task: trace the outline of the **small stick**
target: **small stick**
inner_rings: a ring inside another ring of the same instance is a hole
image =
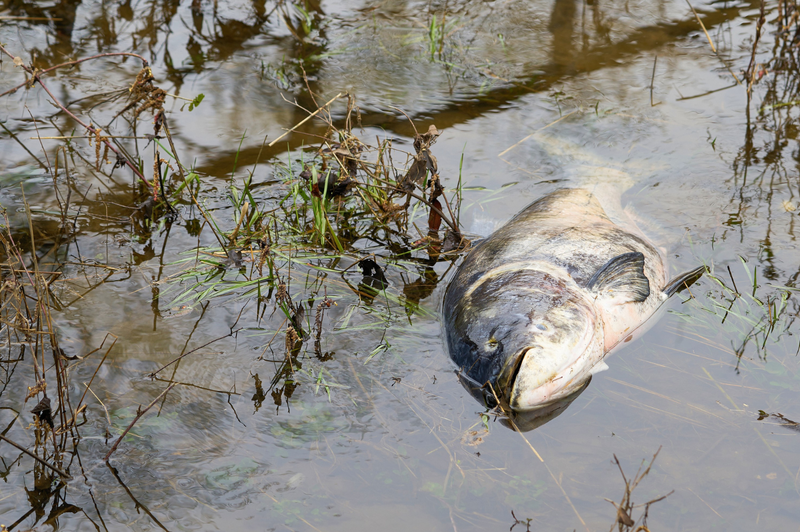
[[[138,411],[136,416],[125,430],[115,442],[104,458],[104,462],[108,463],[110,456],[117,448],[120,442],[138,420],[153,406],[168,392],[177,384],[173,384],[168,387],[143,410]]]
[[[690,0],[686,0],[689,6],[705,34],[713,52],[716,54],[717,52],[712,40],[703,23],[698,14],[693,7],[689,1]]]
[[[174,98],[189,102],[193,102],[194,100],[190,98],[185,97],[169,93],[166,93],[166,95]]]
[[[398,111],[404,115],[408,120],[412,126],[413,130],[414,128],[415,135],[419,135],[419,134],[412,119],[401,109],[393,106],[389,106],[389,107]]]
[[[657,57],[657,53],[654,58],[653,70],[652,70],[650,90],[650,99],[651,107],[653,107],[660,104],[661,102],[656,103],[655,104],[653,99],[654,83],[654,78],[656,71]]]
[[[231,336],[242,329],[240,328],[225,335],[210,341],[194,349],[179,356],[161,367],[155,371],[148,374],[148,377],[154,378],[156,374],[178,361],[184,357],[189,355],[215,342],[225,338]]]
[[[737,83],[724,87],[717,89],[712,90],[702,93],[690,96],[686,96],[680,95],[682,96],[675,101],[681,101],[693,99],[707,96],[714,93],[723,91],[732,88],[736,87],[736,86],[741,84],[736,77]],[[679,95],[680,93],[679,89],[678,91]]]
[[[0,439],[10,444],[52,470],[60,475],[63,479],[68,480],[73,478],[67,473],[32,453],[20,445],[11,440],[2,434],[0,434]]]
[[[113,426],[110,417],[110,415],[106,406],[98,396],[90,389],[86,383],[84,383],[84,386],[86,386],[88,391],[90,392],[101,405],[104,409],[106,416],[109,428]]]
[[[116,343],[118,337],[112,333],[107,333],[107,334],[100,346],[97,350],[102,349],[102,348],[109,336],[113,336],[113,341],[106,351],[97,367],[94,372],[88,384],[85,384],[86,388],[83,393],[78,403],[78,408],[80,408],[86,395],[86,391],[90,389],[90,387],[100,368],[102,366],[110,352]]]
[[[733,71],[725,60],[718,53],[716,54],[720,61],[724,65],[735,80],[737,85],[741,86],[742,84],[741,82]]]
[[[306,122],[308,121],[320,112],[326,107],[346,93],[340,92],[333,98],[326,103],[297,124],[272,141],[267,147],[271,147],[284,137]]]

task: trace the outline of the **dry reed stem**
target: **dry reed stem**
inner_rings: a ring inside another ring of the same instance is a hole
[[[4,435],[0,433],[0,439],[13,446],[55,472],[60,475],[63,479],[68,480],[73,479],[70,475],[62,470],[56,466],[51,464],[39,457],[29,451],[22,446],[18,444]]]
[[[288,130],[268,144],[267,146],[271,147],[283,138],[292,132],[297,128],[305,123],[311,119],[332,103],[338,99],[346,93],[340,92],[335,97],[330,100],[313,112],[307,117]]]
[[[89,356],[102,348],[109,336],[114,337],[113,341],[104,354],[101,360],[90,379],[88,384],[85,384],[86,388],[83,393],[78,403],[78,408],[80,408],[82,404],[86,394],[98,372],[108,356],[111,350],[117,342],[118,337],[112,333],[107,333],[102,342],[101,343],[100,347],[89,353],[85,356]]]
[[[163,391],[142,411],[140,406],[136,416],[115,442],[112,447],[105,456],[103,460],[107,463],[110,457],[116,450],[119,444],[124,437],[141,417],[177,384],[172,384]]]
[[[705,35],[711,47],[712,51],[716,54],[717,52],[716,48],[710,36],[698,14],[694,8],[688,0],[686,0],[687,4],[695,16]]]
[[[178,361],[187,356],[194,353],[199,350],[213,343],[225,338],[232,336],[243,328],[232,330],[232,331],[225,335],[221,336],[206,343],[196,348],[177,357],[171,361],[165,364],[156,370],[152,372],[147,374],[148,377],[153,378],[161,371]]]

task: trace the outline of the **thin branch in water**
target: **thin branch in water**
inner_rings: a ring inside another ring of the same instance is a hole
[[[266,146],[271,147],[283,138],[292,132],[297,128],[311,119],[339,98],[346,93],[340,92],[333,98],[324,104],[324,105],[313,112],[307,117],[291,128],[275,139]]]
[[[213,343],[225,338],[232,336],[243,328],[238,329],[234,330],[227,334],[210,341],[194,349],[179,356],[174,359],[153,372],[148,374],[147,377],[154,378],[159,372],[185,357]]]
[[[174,383],[168,387],[143,410],[139,409],[136,416],[122,434],[120,435],[104,458],[104,462],[108,462],[111,456],[116,450],[121,441],[139,419],[167,393],[176,385]]]
[[[110,352],[116,343],[118,337],[112,333],[107,333],[103,341],[99,347],[86,355],[87,357],[94,353],[102,348],[109,336],[113,336],[113,341],[106,351],[101,360],[90,379],[88,384],[85,385],[86,387],[78,403],[77,408],[80,409],[86,394],[90,387],[101,366],[102,366]]]
[[[711,47],[712,51],[716,54],[717,52],[716,48],[710,36],[698,14],[694,8],[688,0],[686,0],[687,4],[695,16],[705,35]]]
[[[68,480],[72,478],[69,474],[65,472],[56,466],[51,464],[39,457],[29,451],[22,446],[18,444],[4,435],[0,433],[0,439],[10,444],[42,464],[55,472],[60,475],[63,479]]]
[[[650,92],[650,101],[651,107],[653,107],[660,104],[662,102],[654,103],[653,93],[654,89],[654,79],[656,71],[657,59],[657,53],[654,58],[653,68],[651,77]]]

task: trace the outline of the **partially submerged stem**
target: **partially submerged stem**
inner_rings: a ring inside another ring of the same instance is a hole
[[[135,417],[132,421],[115,442],[104,458],[104,462],[108,462],[111,456],[116,450],[122,440],[140,418],[176,385],[175,382],[168,387],[143,410],[140,409]]]
[[[70,475],[61,469],[32,453],[22,446],[0,433],[0,439],[20,450],[20,451],[33,458],[40,463],[60,475],[63,479],[68,480],[73,479]]]

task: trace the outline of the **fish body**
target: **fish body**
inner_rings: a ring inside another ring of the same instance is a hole
[[[670,295],[700,269],[667,282],[665,263],[659,251],[631,224],[621,224],[610,217],[594,193],[586,189],[560,189],[531,204],[469,253],[446,289],[444,301],[445,330],[450,356],[459,367],[462,382],[492,405],[501,400],[516,412],[541,408],[567,398],[586,385],[592,374],[607,368],[603,360],[606,354],[646,321]]]

